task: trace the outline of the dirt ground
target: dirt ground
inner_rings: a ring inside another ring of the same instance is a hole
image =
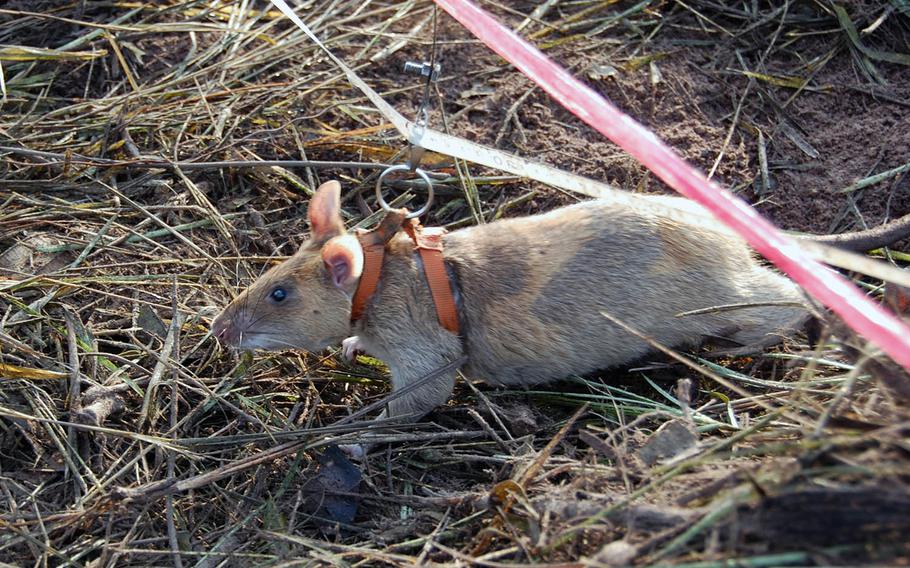
[[[0,563],[37,566],[552,565],[909,565],[910,376],[833,322],[791,340],[759,356],[680,363],[664,357],[524,391],[460,383],[451,401],[414,428],[387,432],[390,444],[354,464],[327,446],[358,436],[338,421],[388,394],[388,371],[368,356],[346,364],[335,349],[322,353],[232,353],[207,335],[211,319],[244,285],[307,238],[307,200],[320,181],[340,179],[350,227],[377,209],[371,192],[378,170],[341,166],[249,168],[260,159],[399,163],[405,143],[302,33],[265,2],[68,3],[10,1],[0,5],[0,55],[5,91],[0,118]],[[696,2],[484,2],[480,4],[652,131],[691,162],[786,230],[825,234],[870,227],[910,213],[910,175],[899,171],[867,185],[864,179],[910,164],[910,11],[905,2]],[[618,147],[586,126],[440,11],[437,16],[435,49],[442,71],[431,97],[430,125],[635,192],[671,191]],[[296,9],[328,45],[405,116],[415,117],[423,85],[402,71],[404,62],[428,59],[433,49],[433,2],[307,1]],[[456,227],[474,223],[470,202],[479,200],[485,220],[545,211],[584,197],[430,154],[426,168],[449,175],[425,224]],[[147,167],[159,159],[187,162],[242,161],[247,165]],[[910,260],[899,242],[889,260],[902,267]],[[881,282],[862,277],[864,289],[881,299]]]

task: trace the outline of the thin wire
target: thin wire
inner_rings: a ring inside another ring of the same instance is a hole
[[[426,124],[429,118],[430,94],[430,90],[435,72],[437,53],[437,39],[438,35],[437,20],[438,7],[434,3],[433,12],[433,39],[431,47],[429,66],[429,70],[424,87],[423,98],[416,120],[419,124],[422,120]]]

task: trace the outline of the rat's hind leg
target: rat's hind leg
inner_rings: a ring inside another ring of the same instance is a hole
[[[804,309],[793,307],[767,307],[762,309],[761,316],[751,317],[738,323],[736,331],[728,337],[743,347],[722,350],[716,353],[736,356],[749,355],[761,352],[780,343],[787,337],[792,336],[804,328],[810,317],[808,312]]]
[[[785,338],[793,335],[803,329],[809,318],[809,311],[800,289],[788,279],[763,267],[757,267],[750,272],[743,274],[741,291],[747,291],[740,300],[745,304],[755,303],[755,307],[745,307],[733,310],[723,317],[728,320],[727,324],[736,330],[728,337],[746,348],[753,348],[758,351],[781,342]]]

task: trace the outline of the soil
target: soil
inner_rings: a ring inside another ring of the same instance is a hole
[[[654,85],[654,71],[646,65],[624,72],[622,63],[632,57],[620,45],[607,54],[594,50],[579,54],[557,50],[555,58],[635,119],[652,129],[658,136],[703,171],[710,171],[719,159],[713,178],[754,204],[781,228],[823,234],[870,226],[910,213],[910,177],[904,175],[865,191],[847,194],[839,192],[862,178],[906,164],[910,151],[910,74],[899,65],[881,65],[882,85],[870,84],[851,57],[835,56],[825,65],[811,69],[811,87],[798,94],[793,91],[744,78],[734,50],[739,49],[746,69],[778,77],[806,77],[806,60],[816,59],[832,48],[830,39],[803,38],[790,44],[787,52],[800,53],[800,57],[772,58],[762,64],[757,36],[696,47],[686,44],[704,36],[684,30],[695,21],[687,21],[658,36],[648,48],[662,81]],[[615,146],[536,90],[518,110],[518,121],[526,131],[522,137],[513,131],[505,147],[581,174],[608,181],[622,188],[650,192],[671,191]],[[456,132],[490,144],[501,127],[505,110],[529,88],[529,81],[518,73],[508,71],[497,76],[495,94],[483,108],[486,116]],[[481,53],[449,54],[442,48],[443,65],[450,62],[461,70],[484,58]],[[770,191],[761,191],[758,131],[765,137]],[[608,79],[590,80],[591,69],[605,65],[617,70]],[[725,144],[737,106],[744,101],[731,139]],[[468,86],[459,83],[446,90],[447,99]],[[841,53],[850,51],[846,41],[836,47]],[[888,93],[889,100],[875,98],[874,92]]]

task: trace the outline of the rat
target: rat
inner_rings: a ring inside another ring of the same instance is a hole
[[[346,230],[340,214],[340,184],[333,180],[318,187],[307,209],[312,235],[293,256],[266,272],[225,308],[212,322],[212,334],[226,344],[242,349],[319,351],[341,342],[347,358],[362,350],[388,363],[393,394],[465,355],[461,371],[468,377],[496,385],[533,385],[630,363],[652,352],[650,344],[601,314],[605,313],[666,347],[695,347],[707,338],[725,338],[743,345],[759,344],[794,333],[810,314],[801,291],[793,282],[760,263],[745,242],[695,203],[682,197],[634,194],[622,201],[603,199],[586,201],[537,215],[506,219],[452,231],[443,237],[444,253],[459,313],[460,332],[457,336],[440,325],[419,257],[410,238],[400,232],[388,242],[378,287],[359,320],[351,322],[351,302],[363,270],[364,255],[358,238]],[[453,391],[456,371],[449,371],[391,400],[379,419],[416,420],[447,401]],[[862,248],[905,235],[878,231]],[[711,307],[745,304],[742,308],[715,310]],[[850,248],[850,240],[842,238],[839,246]]]

